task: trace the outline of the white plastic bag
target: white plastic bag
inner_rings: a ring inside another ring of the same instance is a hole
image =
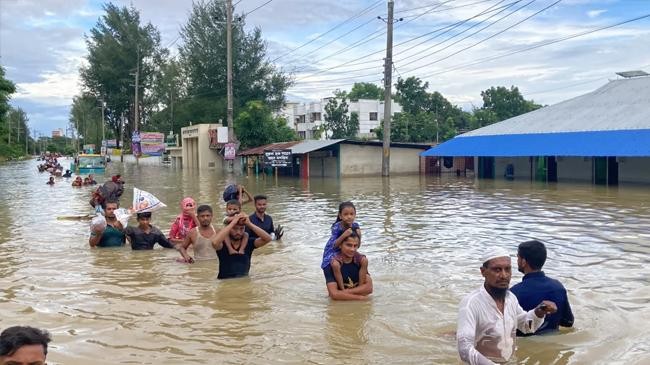
[[[115,216],[118,221],[120,222],[123,227],[127,227],[128,223],[128,219],[129,219],[131,215],[128,211],[128,210],[123,208],[119,208],[114,211]]]
[[[167,206],[153,195],[143,190],[137,189],[139,188],[134,188],[133,204],[133,208],[136,213],[152,212],[161,209]]]
[[[98,232],[103,232],[106,228],[107,224],[106,220],[104,216],[100,214],[96,215],[91,221],[90,227],[90,231],[93,232],[97,231]]]

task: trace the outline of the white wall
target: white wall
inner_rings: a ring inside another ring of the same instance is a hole
[[[514,179],[521,179],[530,180],[531,178],[529,157],[499,157],[495,159],[495,179],[500,178],[504,178],[505,171],[508,164],[513,164],[514,168]]]
[[[592,157],[561,157],[557,157],[557,164],[558,182],[567,181],[593,181],[593,164]]]
[[[619,165],[619,183],[650,183],[650,158],[644,157],[618,157]]]
[[[341,176],[364,176],[381,175],[382,165],[382,157],[383,147],[380,145],[359,145],[340,143],[340,164]],[[409,148],[391,147],[390,154],[390,170],[391,174],[417,174],[420,170],[420,154],[424,149]]]

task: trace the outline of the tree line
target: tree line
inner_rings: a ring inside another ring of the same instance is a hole
[[[405,79],[399,78],[395,86],[396,90],[392,97],[401,107],[401,111],[394,114],[391,120],[391,141],[398,142],[427,143],[441,143],[467,131],[479,128],[543,107],[531,100],[526,100],[517,87],[492,87],[481,92],[483,107],[475,107],[470,111],[465,111],[448,101],[443,95],[436,91],[430,92],[428,83],[416,77],[410,77]],[[356,138],[359,130],[359,116],[355,113],[349,113],[348,100],[369,99],[384,100],[384,90],[371,83],[355,83],[350,92],[337,90],[325,106],[325,122],[322,127],[322,131],[332,138]],[[383,125],[380,120],[380,125],[374,131],[378,139],[383,139]]]
[[[83,89],[82,94],[75,98],[70,116],[70,124],[81,134],[94,130],[90,124],[97,120],[98,105],[105,104],[105,120],[109,137],[119,139],[123,130],[125,141],[129,140],[135,126],[134,121],[137,113],[141,130],[179,133],[181,128],[193,123],[226,123],[226,2],[213,0],[194,2],[189,18],[183,26],[177,39],[166,47],[162,45],[159,31],[152,23],[143,24],[138,10],[132,6],[120,7],[110,3],[104,5],[104,14],[86,37],[88,53],[87,64],[80,71]],[[235,14],[232,31],[234,128],[242,147],[296,138],[295,132],[287,126],[285,120],[273,116],[272,112],[279,109],[285,103],[285,92],[291,84],[291,78],[268,61],[265,45],[260,28],[245,30],[245,14]],[[177,56],[170,56],[169,48],[176,42],[180,43]],[[135,104],[135,83],[136,73],[138,81],[138,105]],[[264,127],[264,133],[249,130]]]

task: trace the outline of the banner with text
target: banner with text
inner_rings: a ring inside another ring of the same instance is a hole
[[[264,150],[264,163],[273,167],[287,167],[291,166],[292,154],[291,149],[284,149],[280,150]]]

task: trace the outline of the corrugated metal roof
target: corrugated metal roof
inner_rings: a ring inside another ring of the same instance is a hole
[[[489,135],[523,134],[569,132],[623,130],[650,129],[650,77],[635,78],[615,80],[590,93],[491,125],[464,134],[455,138]]]
[[[506,157],[531,156],[616,156],[637,157],[650,156],[650,129],[643,130],[603,131],[550,133],[497,135],[487,136],[473,136],[453,139],[423,152],[420,156],[483,156]]]
[[[291,147],[292,154],[302,154],[307,153],[321,149],[332,145],[337,144],[345,140],[346,139],[334,139],[332,140],[305,140]]]
[[[301,143],[301,141],[292,141],[288,142],[273,143],[253,148],[241,152],[237,154],[242,156],[251,155],[262,155],[264,152],[264,150],[281,149],[288,149],[297,144]]]

